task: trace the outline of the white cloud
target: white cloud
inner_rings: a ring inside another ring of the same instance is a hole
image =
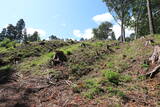
[[[36,30],[38,32],[41,38],[42,39],[46,39],[45,35],[46,37],[46,32],[44,30],[40,29],[31,28],[27,28],[27,33],[29,34],[33,34]]]
[[[115,34],[117,40],[118,38],[119,37],[121,33],[121,29],[120,25],[116,24],[117,25],[113,25],[113,30]]]
[[[87,29],[83,32],[82,32],[79,30],[73,30],[73,35],[75,35],[77,37],[82,38],[89,39],[93,37],[92,29]]]
[[[117,39],[118,39],[121,34],[121,26],[117,24],[113,25],[113,30]],[[134,33],[134,30],[127,28],[126,27],[125,32],[126,37],[129,37],[130,35],[130,34]]]
[[[98,15],[97,15],[92,18],[92,20],[98,24],[99,24],[106,21],[112,22],[114,19],[110,13],[106,13]]]
[[[32,34],[36,31],[41,35],[45,35],[46,33],[44,30],[40,29],[31,28],[27,28],[27,32],[28,34]]]

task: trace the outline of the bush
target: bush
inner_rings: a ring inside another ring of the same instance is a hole
[[[119,84],[120,80],[120,74],[116,72],[110,71],[112,70],[106,70],[108,71],[103,71],[103,73],[104,77],[108,79],[108,81],[117,85]]]
[[[87,91],[83,93],[84,96],[90,99],[91,99],[95,98],[93,97],[100,94],[104,92],[104,91],[101,87],[101,86],[98,82],[98,81],[94,79],[90,79],[85,81],[85,86],[83,87],[87,89]]]
[[[12,42],[8,39],[6,38],[1,42],[0,43],[1,48],[2,47],[6,47],[8,43]]]
[[[121,81],[126,82],[130,82],[132,79],[132,77],[128,75],[123,75],[125,76],[121,76]]]
[[[1,42],[0,43],[0,47],[11,48],[9,47],[13,47],[17,44],[16,43],[15,41],[9,41],[11,40],[6,38]]]
[[[121,91],[117,89],[111,88],[113,87],[108,87],[107,89],[110,94],[110,96],[118,96],[122,98],[126,95]]]
[[[93,99],[95,97],[93,96],[99,95],[99,94],[104,92],[104,90],[103,89],[99,87],[94,87],[96,88],[92,88],[88,90],[88,91],[84,93],[84,96],[90,99]]]

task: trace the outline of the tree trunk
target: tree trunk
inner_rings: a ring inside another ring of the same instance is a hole
[[[122,18],[121,22],[122,20],[121,25],[121,42],[125,42],[125,33],[124,22],[124,18],[122,16]]]
[[[148,12],[149,26],[150,34],[154,34],[154,28],[153,23],[153,19],[151,7],[151,3],[150,0],[147,0],[147,6]]]

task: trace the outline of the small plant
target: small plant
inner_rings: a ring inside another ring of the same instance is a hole
[[[73,84],[72,87],[72,91],[75,93],[80,93],[81,91],[81,86],[80,88],[77,84]]]
[[[16,44],[16,42],[14,41],[10,41],[12,40],[6,38],[1,42],[0,43],[0,47],[10,48],[15,46]]]
[[[91,88],[98,87],[99,86],[98,82],[94,79],[87,79],[89,80],[85,80],[85,88]]]
[[[72,55],[73,54],[69,51],[66,51],[67,56],[68,55]]]
[[[121,76],[121,78],[120,78],[122,82],[128,82],[132,81],[132,77],[128,75],[123,75],[125,76]]]
[[[113,68],[114,67],[114,63],[110,62],[107,64],[108,69],[109,68]]]
[[[104,92],[104,90],[103,89],[99,87],[94,87],[96,88],[92,88],[87,91],[88,92],[83,93],[84,96],[90,99],[94,99],[94,96],[99,95],[99,94]]]
[[[13,68],[12,67],[11,65],[8,65],[0,67],[0,71],[9,71]]]
[[[110,96],[118,96],[122,98],[126,95],[121,91],[117,89],[115,89],[112,87],[107,87],[107,89],[110,94]]]
[[[108,81],[117,85],[119,84],[120,80],[120,74],[116,72],[110,71],[112,70],[106,70],[108,71],[103,71],[103,73],[104,77],[108,79]]]
[[[142,64],[142,66],[141,64],[142,68],[148,68],[150,66],[147,64]]]
[[[83,93],[84,96],[90,99],[93,99],[95,95],[98,95],[104,92],[104,91],[101,87],[101,86],[97,80],[95,79],[88,79],[90,80],[86,80],[85,83],[84,87],[87,91]]]

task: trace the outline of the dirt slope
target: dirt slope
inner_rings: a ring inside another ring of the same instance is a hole
[[[70,45],[70,44],[62,43],[65,45],[60,45],[48,52],[45,51],[46,47],[41,47],[41,50],[43,50],[39,56],[31,56],[23,57],[17,64],[13,64],[7,63],[0,68],[0,74],[2,78],[0,80],[0,107],[125,107],[156,107],[160,106],[160,73],[155,77],[151,79],[147,79],[143,76],[150,71],[157,65],[153,65],[146,63],[146,62],[151,55],[153,51],[154,46],[160,43],[160,39],[159,35],[155,35],[155,37],[150,37],[142,38],[132,42],[126,43],[120,43],[116,41],[87,41]],[[64,62],[58,65],[51,65],[51,60],[54,55],[56,50],[63,51],[67,58],[67,62]],[[155,42],[146,46],[145,47],[146,42],[151,39]],[[5,61],[1,56],[0,58],[4,61]],[[23,49],[25,50],[25,46]]]

